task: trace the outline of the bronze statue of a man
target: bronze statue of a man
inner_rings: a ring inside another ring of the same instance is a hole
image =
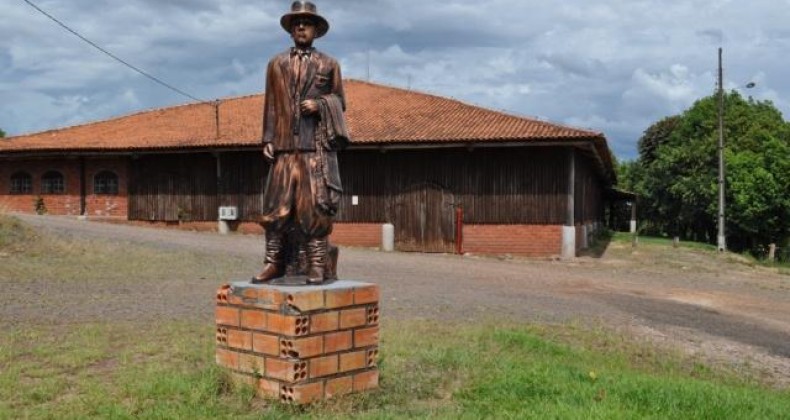
[[[306,275],[307,283],[315,284],[323,282],[332,275],[333,263],[328,260],[328,240],[342,190],[337,161],[337,150],[349,141],[344,117],[345,103],[340,67],[336,60],[312,47],[314,39],[324,36],[329,30],[328,21],[318,14],[315,4],[307,1],[294,1],[290,11],[281,18],[281,25],[293,38],[294,46],[272,58],[267,67],[263,119],[263,155],[272,163],[264,195],[264,206],[261,221],[266,237],[266,249],[263,271],[252,279],[252,283],[265,283],[284,276],[289,266],[289,274]]]

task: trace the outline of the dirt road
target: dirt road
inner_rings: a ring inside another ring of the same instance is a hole
[[[778,274],[775,270],[745,264],[736,257],[716,257],[702,251],[666,248],[632,250],[629,245],[612,243],[601,258],[584,257],[569,261],[554,261],[380,252],[366,249],[342,248],[339,271],[342,278],[379,283],[382,289],[382,310],[392,319],[414,317],[454,320],[495,319],[537,322],[561,322],[575,320],[592,323],[600,322],[647,338],[659,344],[674,346],[719,363],[756,367],[781,386],[790,385],[790,276]],[[62,217],[18,216],[34,227],[60,235],[126,241],[164,250],[190,250],[205,254],[234,256],[244,262],[227,274],[228,278],[245,279],[257,269],[263,251],[260,237],[165,230],[83,221]],[[220,280],[205,278],[192,284],[183,300],[160,305],[153,299],[128,300],[125,307],[96,309],[99,313],[83,313],[79,317],[108,316],[107,311],[131,311],[137,316],[158,311],[169,305],[176,305],[177,315],[211,320],[213,308],[202,296],[211,295]],[[11,314],[8,308],[0,307],[0,319],[25,320],[24,307],[16,306]],[[126,294],[148,293],[148,286],[131,282],[123,287]],[[5,293],[32,293],[29,287],[17,287],[12,283],[5,286]],[[48,293],[69,293],[55,284],[48,284]],[[163,288],[168,281],[183,284],[185,279],[163,279]],[[130,302],[141,307],[129,309]]]

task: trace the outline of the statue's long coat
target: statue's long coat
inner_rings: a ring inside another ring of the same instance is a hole
[[[273,143],[275,152],[292,151],[296,150],[309,151],[315,150],[315,132],[318,120],[318,115],[302,116],[299,107],[300,100],[317,99],[324,95],[334,94],[339,97],[345,111],[345,97],[343,89],[340,67],[336,60],[314,49],[307,63],[305,83],[295,88],[299,97],[292,95],[296,77],[290,67],[290,49],[274,57],[269,63],[267,68],[263,122],[263,143]]]
[[[317,131],[321,114],[301,115],[299,103],[307,99],[319,100],[332,96],[338,99],[344,111],[345,101],[340,68],[336,60],[314,49],[308,60],[301,65],[306,65],[300,85],[296,86],[297,76],[291,68],[291,50],[274,56],[267,68],[263,123],[263,144],[272,143],[275,154],[275,161],[270,170],[264,195],[264,212],[261,220],[268,233],[283,233],[295,225],[308,237],[323,237],[331,233],[333,218],[337,203],[318,202],[318,196],[324,197],[328,194],[318,194],[328,187],[338,193],[342,190],[335,151],[318,150]],[[327,166],[329,170],[320,170]],[[334,198],[338,194],[329,194]]]

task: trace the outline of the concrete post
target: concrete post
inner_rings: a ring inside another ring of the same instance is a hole
[[[581,249],[585,249],[589,248],[589,231],[588,226],[587,224],[583,224],[582,226],[581,224],[582,234],[581,243],[580,245]]]
[[[229,226],[228,221],[224,220],[219,220],[218,223],[218,230],[220,234],[225,235],[229,234],[230,230]]]
[[[568,259],[576,257],[576,228],[573,226],[562,226],[562,246],[561,255],[563,259]]]
[[[381,247],[382,251],[387,252],[391,252],[395,250],[394,243],[394,225],[389,223],[382,225],[382,240]]]
[[[575,148],[568,148],[568,177],[566,224],[562,228],[562,237],[561,256],[564,260],[576,257],[576,238],[575,215]]]

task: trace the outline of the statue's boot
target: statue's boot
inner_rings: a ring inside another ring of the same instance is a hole
[[[337,265],[339,254],[339,250],[337,246],[330,243],[328,243],[327,248],[327,256],[325,272],[325,276],[324,276],[326,280],[337,280]]]
[[[308,284],[320,284],[324,282],[325,278],[325,272],[327,261],[328,241],[325,236],[324,238],[313,238],[308,241],[307,246],[308,261],[309,265],[308,278]]]
[[[253,277],[251,281],[253,284],[266,283],[276,278],[283,277],[285,270],[283,259],[283,240],[281,235],[267,234],[266,237],[266,248],[263,267],[261,273]]]

